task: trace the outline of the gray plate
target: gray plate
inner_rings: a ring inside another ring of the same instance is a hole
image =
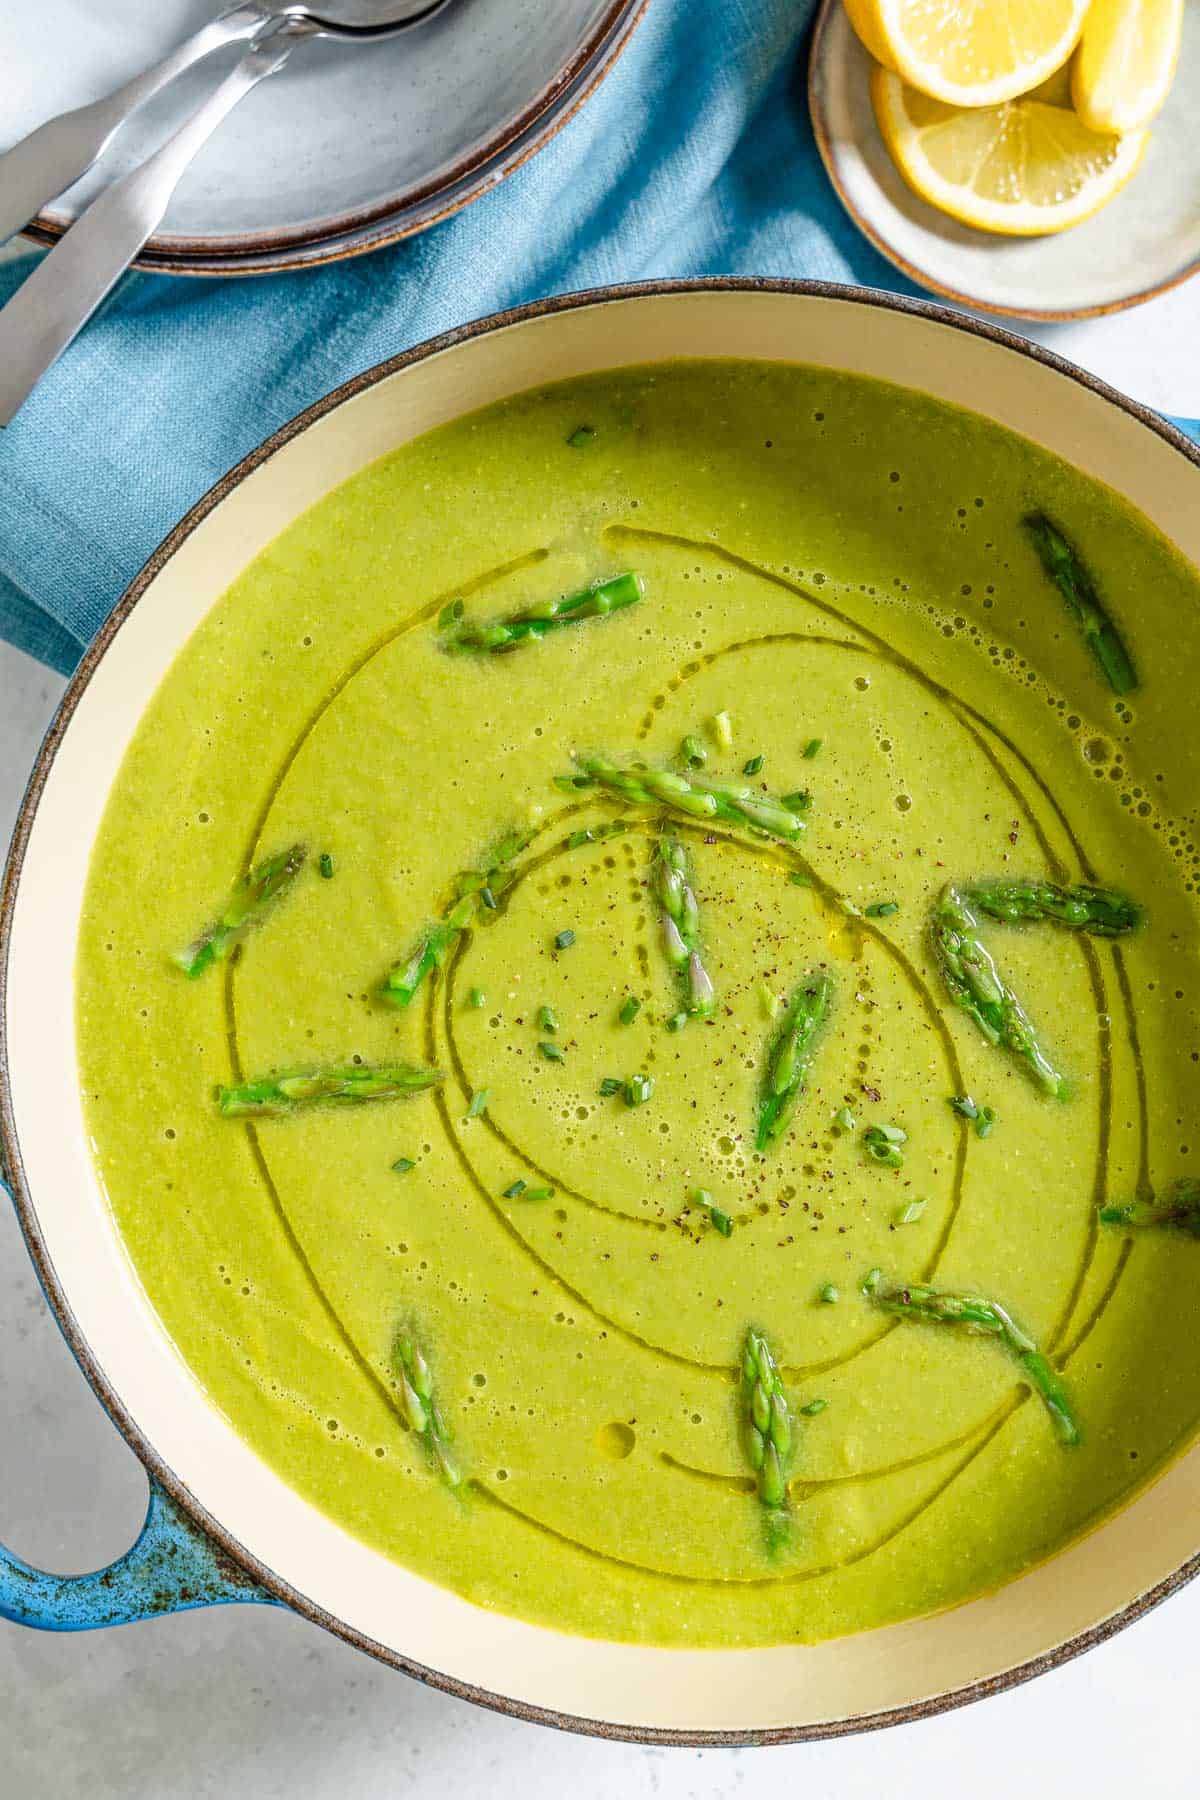
[[[1200,133],[1195,122],[1200,95],[1200,0],[1186,7],[1181,61],[1168,101],[1150,129],[1150,142],[1141,167],[1125,188],[1090,220],[1056,235],[1008,239],[962,225],[933,208],[909,189],[890,159],[874,119],[868,85],[871,62],[852,29],[839,0],[824,0],[814,39],[809,76],[809,104],[815,135],[830,178],[853,221],[893,264],[921,286],[950,299],[995,314],[1042,320],[1081,319],[1132,307],[1183,282],[1200,270]]]
[[[645,0],[453,0],[442,14],[392,41],[364,47],[315,40],[298,48],[285,72],[254,91],[198,156],[172,201],[163,228],[148,244],[138,265],[181,272],[251,273],[353,254],[419,230],[469,201],[544,143],[611,66],[644,8]],[[48,116],[94,99],[154,60],[222,7],[211,0],[6,0],[0,11],[0,149],[16,141]],[[237,50],[193,70],[126,127],[102,164],[40,215],[31,233],[44,239],[59,236],[109,177],[130,167],[162,139]]]

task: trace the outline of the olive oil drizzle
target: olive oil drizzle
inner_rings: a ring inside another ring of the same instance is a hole
[[[604,534],[623,541],[672,544],[690,554],[720,561],[805,601],[828,618],[857,633],[867,647],[883,661],[903,671],[956,713],[1023,813],[1055,880],[1067,880],[1069,871],[1024,794],[988,741],[990,735],[1018,764],[1031,784],[1054,814],[1085,880],[1096,881],[1097,872],[1062,806],[1023,750],[985,714],[932,678],[914,660],[896,651],[878,634],[803,584],[718,543],[616,522]],[[1051,1351],[1062,1341],[1078,1305],[1095,1251],[1097,1238],[1096,1207],[1107,1194],[1112,1076],[1110,1028],[1100,1025],[1099,1104],[1101,1140],[1098,1145],[1085,1247],[1066,1303],[1047,1340]],[[1139,1142],[1138,1195],[1150,1193],[1148,1103],[1136,1015],[1123,952],[1114,944],[1112,952],[1137,1087]],[[1080,941],[1099,1018],[1107,1017],[1104,987],[1095,946],[1085,939]],[[757,638],[707,653],[688,666],[686,673],[695,672],[729,651],[765,641]],[[776,634],[772,642],[804,634]],[[652,710],[644,723],[642,736],[654,718]],[[671,685],[681,685],[683,672]]]
[[[691,673],[724,655],[786,640],[868,652],[909,674],[958,716],[1024,814],[1055,879],[1063,879],[1067,868],[1014,778],[983,735],[987,732],[1015,760],[1055,814],[1086,878],[1094,872],[1057,799],[1022,752],[996,725],[866,628],[806,588],[720,545],[640,527],[613,525],[604,535],[677,545],[691,553],[715,557],[802,598],[858,635],[858,641],[801,633],[764,635],[712,651],[670,682],[673,690]],[[966,1446],[965,1454],[937,1487],[879,1537],[840,1561],[806,1571],[746,1578],[694,1577],[619,1558],[575,1539],[514,1506],[477,1477],[469,1484],[498,1507],[584,1554],[667,1580],[706,1585],[769,1585],[814,1579],[863,1559],[908,1529],[988,1446],[1027,1396],[1022,1390],[995,1419],[928,1451],[849,1479],[877,1479]],[[394,1389],[357,1345],[314,1268],[276,1186],[255,1124],[246,1122],[251,1153],[284,1239],[349,1358],[404,1430],[408,1427]],[[376,639],[332,684],[286,751],[263,799],[242,863],[251,868],[276,799],[303,746],[326,712],[376,656],[414,627],[437,615],[451,596],[443,594]],[[450,1117],[444,1093],[434,1098],[448,1142],[497,1221],[544,1275],[600,1320],[660,1358],[734,1380],[737,1373],[725,1364],[704,1364],[649,1343],[602,1313],[529,1244],[498,1206],[469,1163]],[[1119,948],[1113,954],[1136,1070],[1140,1140],[1139,1192],[1148,1187],[1147,1101],[1130,983]],[[1054,1357],[1059,1368],[1077,1351],[1116,1293],[1132,1246],[1126,1241],[1108,1282],[1069,1345]],[[886,935],[862,918],[851,921],[857,933],[873,935],[902,965],[923,1006],[937,1016],[939,1031],[953,1056],[953,1041],[918,972]],[[1101,1027],[1101,1143],[1098,1148],[1095,1194],[1104,1196],[1112,1061],[1106,1031]],[[454,594],[477,594],[510,574],[545,561],[550,553],[542,547],[457,585]],[[242,1079],[234,983],[241,956],[234,956],[224,970],[228,1049],[234,1080]],[[1050,1342],[1060,1345],[1079,1301],[1095,1249],[1095,1205],[1090,1207],[1090,1237],[1068,1299]],[[465,1078],[450,1011],[454,980],[472,938],[469,930],[452,955],[444,983],[446,1035],[460,1082]],[[754,850],[811,874],[814,892],[825,907],[842,909],[836,891],[798,858],[775,846],[754,843]],[[923,1279],[933,1272],[948,1240],[960,1198],[968,1138],[964,1121],[956,1160],[955,1200]],[[1104,988],[1094,946],[1081,943],[1098,1012],[1104,1014]],[[842,1364],[869,1346],[862,1343],[846,1356],[785,1370],[791,1382]],[[572,1199],[638,1225],[653,1224],[616,1211],[541,1172]],[[664,1461],[694,1478],[726,1480],[686,1466],[664,1452]],[[426,1018],[426,1043],[433,1054],[436,1024],[432,992]],[[832,1483],[801,1482],[801,1498]],[[539,867],[562,850],[554,845],[533,860]],[[583,808],[561,808],[545,829]],[[700,828],[683,827],[698,837],[713,836]],[[521,870],[512,889],[532,870],[532,863]],[[500,1141],[511,1141],[484,1115]],[[895,1328],[892,1321],[871,1342]]]
[[[898,1537],[936,1503],[996,1437],[1008,1420],[1028,1398],[1027,1392],[1015,1396],[932,1490],[887,1528],[844,1557],[805,1569],[746,1575],[698,1575],[666,1568],[598,1549],[525,1511],[502,1497],[487,1483],[477,1479],[475,1486],[486,1499],[548,1537],[597,1560],[669,1582],[693,1587],[724,1588],[760,1588],[796,1585],[829,1576],[861,1562]]]

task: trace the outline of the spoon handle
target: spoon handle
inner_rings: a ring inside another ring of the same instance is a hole
[[[250,48],[234,69],[185,124],[144,163],[106,189],[37,266],[0,312],[0,426],[7,426],[43,374],[74,338],[161,222],[173,192],[192,159],[232,109],[256,84],[282,66],[301,35],[284,27]]]
[[[27,225],[47,202],[59,195],[91,167],[129,116],[193,64],[226,45],[262,30],[270,11],[257,4],[238,4],[200,29],[160,61],[107,96],[47,121],[0,156],[0,244]]]

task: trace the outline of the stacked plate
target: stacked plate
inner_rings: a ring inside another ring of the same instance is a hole
[[[160,230],[147,244],[137,266],[179,273],[251,273],[303,266],[378,247],[442,219],[500,180],[554,134],[610,68],[640,16],[646,0],[452,0],[436,18],[372,48],[316,40],[297,47],[284,80],[263,83],[212,138],[182,181]],[[107,0],[9,0],[0,13],[0,65],[7,71],[0,149],[7,148],[52,114],[89,102],[149,66],[219,10],[215,0]],[[40,214],[30,233],[46,242],[60,236],[106,182],[140,162],[213,82],[216,58],[179,81],[126,125],[103,164]]]

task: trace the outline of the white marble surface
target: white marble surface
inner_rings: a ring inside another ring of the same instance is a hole
[[[1013,1693],[931,1721],[859,1739],[765,1751],[663,1751],[580,1740],[519,1724],[427,1691],[284,1612],[229,1607],[91,1635],[49,1637],[0,1623],[0,1800],[278,1800],[377,1800],[453,1793],[455,1800],[546,1800],[568,1791],[572,1800],[711,1800],[770,1788],[807,1799],[1010,1800],[1013,1794],[1154,1799],[1196,1794],[1200,1771],[1200,1710],[1196,1703],[1199,1582],[1101,1649]],[[0,1204],[0,1536],[28,1560],[66,1571],[98,1566],[121,1552],[134,1537],[145,1502],[145,1479],[83,1382],[44,1306],[9,1209]],[[1038,334],[1139,397],[1182,414],[1200,415],[1199,282],[1138,312]],[[62,683],[0,644],[0,844],[6,843],[26,776]]]

